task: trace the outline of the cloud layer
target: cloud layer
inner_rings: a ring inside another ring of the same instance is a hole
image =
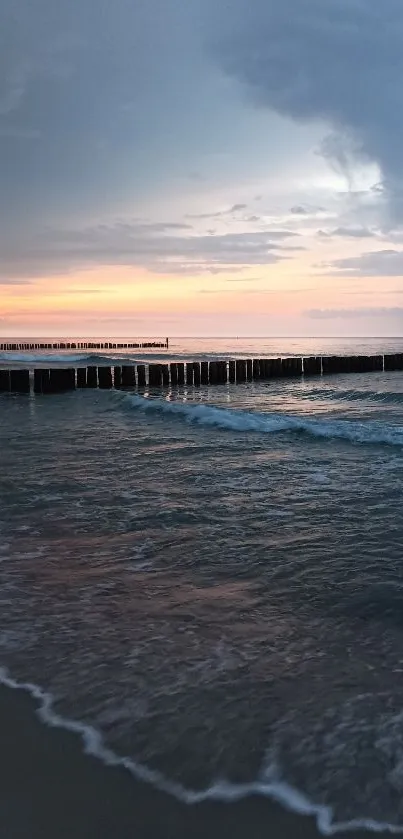
[[[299,121],[324,122],[334,132],[323,148],[324,153],[346,170],[352,155],[375,161],[380,167],[396,211],[402,214],[401,193],[403,181],[403,36],[403,4],[397,0],[306,0],[253,0],[252,7],[249,0],[233,0],[229,3],[215,3],[215,34],[211,41],[216,59],[227,73],[239,80],[256,103]]]

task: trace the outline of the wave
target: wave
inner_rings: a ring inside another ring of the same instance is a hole
[[[65,367],[72,365],[92,365],[97,366],[129,363],[133,364],[137,361],[146,362],[155,362],[162,358],[167,361],[170,357],[165,354],[163,350],[151,353],[146,350],[133,350],[117,353],[116,350],[107,353],[97,353],[84,351],[75,353],[67,352],[59,353],[47,351],[31,352],[0,352],[0,366],[13,366],[17,363],[22,363],[28,366],[41,365],[46,364],[53,365],[57,363]]]
[[[147,412],[160,413],[182,417],[188,422],[208,426],[212,426],[237,432],[254,432],[268,434],[284,432],[304,433],[317,438],[345,440],[354,443],[399,446],[403,446],[403,427],[370,422],[363,422],[347,420],[326,420],[276,413],[249,412],[237,409],[220,408],[205,404],[190,404],[183,402],[149,398],[126,393],[123,397],[133,408]]]
[[[332,807],[313,803],[306,795],[278,777],[276,768],[272,766],[266,767],[259,778],[248,783],[237,784],[224,780],[219,780],[202,790],[193,790],[168,779],[161,773],[135,761],[131,758],[118,755],[105,744],[101,733],[92,726],[60,715],[53,708],[54,700],[53,696],[34,683],[19,682],[12,678],[5,668],[0,667],[0,683],[9,689],[22,691],[29,694],[37,704],[36,712],[41,721],[48,726],[66,730],[81,737],[85,753],[94,756],[108,766],[125,768],[135,779],[148,783],[157,789],[170,795],[186,805],[193,805],[213,800],[228,803],[234,802],[255,795],[266,797],[280,804],[287,810],[302,816],[309,816],[315,819],[319,831],[324,837],[355,830],[363,830],[376,833],[387,832],[395,835],[403,833],[403,825],[395,825],[387,822],[383,823],[363,817],[343,822],[334,822]]]
[[[403,391],[388,391],[360,390],[356,389],[344,390],[336,388],[332,389],[328,388],[313,388],[306,394],[301,394],[308,399],[313,398],[332,401],[361,402],[363,401],[378,402],[382,404],[391,403],[401,403],[403,400]]]
[[[0,364],[7,364],[24,363],[28,365],[50,363],[48,364],[61,363],[65,365],[69,364],[86,363],[93,359],[97,359],[100,357],[81,353],[74,354],[66,353],[61,354],[45,352],[31,353],[22,353],[14,352],[12,353],[0,353]]]

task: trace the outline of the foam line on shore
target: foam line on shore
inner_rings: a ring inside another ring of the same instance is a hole
[[[267,769],[260,779],[245,784],[236,784],[223,780],[215,782],[206,789],[198,791],[188,789],[178,783],[165,778],[162,774],[127,757],[120,757],[104,744],[102,735],[93,726],[61,716],[53,710],[53,696],[36,684],[29,682],[19,682],[12,677],[5,668],[0,667],[0,684],[12,690],[18,690],[29,694],[37,704],[36,712],[41,721],[48,726],[69,731],[81,737],[85,753],[94,756],[108,766],[125,768],[136,779],[150,784],[187,805],[193,805],[213,800],[230,803],[255,795],[266,797],[280,804],[289,811],[302,816],[314,817],[319,831],[323,836],[329,836],[350,831],[361,830],[377,833],[387,832],[394,835],[403,834],[403,826],[377,822],[371,819],[359,818],[345,822],[333,822],[333,814],[331,808],[324,805],[318,805],[310,801],[307,796],[286,783],[273,777],[274,771]]]

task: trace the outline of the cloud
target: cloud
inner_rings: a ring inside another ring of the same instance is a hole
[[[299,204],[291,207],[289,211],[291,215],[302,216],[314,216],[325,212],[324,207],[314,205],[306,204]]]
[[[352,257],[340,259],[327,263],[322,263],[319,267],[326,268],[328,273],[335,273],[353,277],[403,277],[403,251],[388,249],[383,250],[367,252],[357,257]]]
[[[341,227],[343,226],[330,230],[319,230],[317,235],[321,238],[331,239],[332,238],[352,238],[356,239],[375,238],[379,235],[379,231],[374,230],[366,227]]]
[[[213,212],[208,213],[192,214],[187,214],[185,217],[189,219],[201,220],[219,218],[232,215],[233,214],[246,209],[248,205],[239,203],[233,205],[229,208],[224,210]]]
[[[316,320],[341,320],[350,319],[354,320],[358,318],[397,318],[401,319],[403,316],[403,307],[360,307],[356,308],[336,309],[311,309],[304,312],[305,317]]]
[[[254,0],[252,15],[249,0],[233,0],[230,4],[214,0],[215,12],[210,9],[210,45],[217,61],[228,74],[241,82],[253,102],[300,122],[328,125],[331,133],[321,151],[348,175],[351,158],[375,161],[381,170],[385,187],[396,212],[403,214],[403,66],[403,4],[399,0],[301,0]]]
[[[19,282],[21,277],[30,277],[75,271],[99,265],[141,266],[152,272],[162,274],[192,274],[213,273],[246,268],[251,265],[270,265],[290,257],[292,253],[304,248],[285,242],[296,235],[293,231],[283,230],[231,233],[216,235],[198,235],[188,232],[191,228],[187,225],[165,222],[147,223],[121,221],[111,225],[101,225],[80,229],[47,229],[29,238],[21,239],[16,235],[13,240],[6,237],[0,243],[0,276],[6,276],[9,283],[14,276]]]

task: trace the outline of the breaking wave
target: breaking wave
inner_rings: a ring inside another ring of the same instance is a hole
[[[132,408],[146,412],[177,416],[190,423],[216,427],[237,432],[252,432],[270,434],[283,432],[304,433],[316,438],[342,440],[354,443],[377,445],[403,446],[403,427],[368,421],[364,422],[348,420],[329,420],[301,417],[287,414],[255,412],[218,407],[206,404],[191,404],[183,402],[149,398],[126,393],[123,398]]]

